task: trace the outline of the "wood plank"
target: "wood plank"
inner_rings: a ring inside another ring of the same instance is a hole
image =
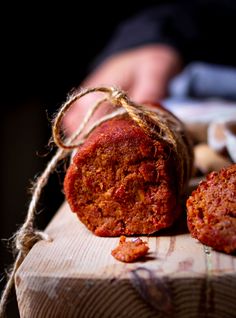
[[[41,241],[34,246],[19,269],[16,276],[16,288],[19,310],[22,318],[35,317],[110,317],[173,317],[177,318],[226,317],[234,317],[236,312],[236,304],[235,300],[236,290],[236,257],[213,251],[205,247],[194,239],[187,233],[173,235],[161,234],[142,238],[148,241],[150,252],[144,261],[127,264],[119,262],[111,256],[111,250],[118,244],[119,238],[106,238],[98,237],[91,233],[86,228],[69,209],[65,202],[45,231],[53,238],[52,242]]]

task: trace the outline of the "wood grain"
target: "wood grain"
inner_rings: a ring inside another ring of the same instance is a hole
[[[128,264],[122,263],[111,257],[111,250],[118,244],[119,238],[104,238],[95,236],[85,228],[65,203],[45,231],[53,238],[52,242],[38,242],[32,249],[17,272],[16,279],[16,288],[19,310],[22,318],[85,317],[126,317],[151,317],[199,318],[204,317],[231,318],[236,316],[236,257],[213,251],[198,242],[187,233],[168,235],[164,233],[142,238],[148,241],[150,252],[144,261]]]

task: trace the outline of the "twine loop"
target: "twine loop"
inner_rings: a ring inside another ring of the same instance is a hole
[[[193,157],[191,143],[186,133],[186,131],[181,121],[175,117],[172,113],[160,108],[156,108],[155,111],[151,111],[145,106],[134,103],[125,92],[114,87],[98,87],[94,88],[90,88],[73,93],[73,94],[60,109],[53,123],[53,139],[57,146],[63,151],[67,150],[68,151],[77,148],[95,128],[103,122],[117,116],[116,112],[110,114],[110,116],[105,116],[89,128],[89,129],[81,139],[81,135],[88,122],[98,108],[105,102],[109,102],[115,107],[122,107],[128,114],[138,125],[144,132],[152,138],[166,144],[174,155],[176,159],[176,163],[178,175],[178,183],[179,195],[182,195],[185,189],[186,183],[191,174],[192,161]],[[71,107],[76,100],[78,100],[84,96],[96,92],[104,93],[104,97],[99,100],[91,107],[80,126],[78,130],[67,139],[63,139],[61,132],[62,120],[66,113]],[[79,138],[80,138],[79,142],[73,142]]]

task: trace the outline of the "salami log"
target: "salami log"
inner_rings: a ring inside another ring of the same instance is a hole
[[[191,173],[192,163],[192,151],[189,140],[182,124],[177,118],[160,106],[158,106],[159,114],[159,119],[170,125],[176,139],[176,148],[169,140],[162,131],[162,127],[158,123],[150,122],[150,134],[137,124],[127,113],[108,120],[95,129],[78,149],[66,174],[64,182],[64,192],[71,209],[86,226],[90,230],[98,236],[112,236],[142,234],[150,234],[170,226],[177,219],[181,212],[180,199],[183,193]],[[153,132],[157,133],[162,138],[157,138]],[[146,118],[147,124],[150,118]]]

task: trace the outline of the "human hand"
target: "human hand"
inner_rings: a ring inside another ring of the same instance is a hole
[[[169,46],[156,44],[157,45],[147,45],[142,47],[119,53],[110,57],[106,60],[92,73],[85,79],[81,86],[84,87],[109,86],[115,86],[127,92],[130,98],[137,103],[150,102],[156,102],[166,96],[168,84],[171,78],[181,70],[181,58],[177,51]],[[70,133],[76,129],[86,113],[93,100],[96,99],[95,95],[90,95],[83,100],[75,103],[64,119],[64,125],[67,131]],[[96,120],[106,112],[106,107],[105,106],[101,112],[97,113]]]

